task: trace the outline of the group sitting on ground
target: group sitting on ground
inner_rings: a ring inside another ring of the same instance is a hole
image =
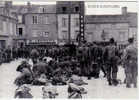
[[[17,69],[16,69],[18,72],[20,72],[20,75],[15,79],[15,82],[14,82],[18,87],[23,87],[24,84],[31,84],[31,85],[40,85],[41,87],[42,85],[45,86],[42,90],[44,93],[43,93],[43,98],[55,98],[59,94],[53,93],[53,91],[48,91],[47,89],[48,89],[48,86],[50,88],[50,86],[55,86],[55,85],[68,85],[68,83],[70,88],[73,88],[72,86],[74,86],[74,88],[75,88],[75,85],[76,85],[77,88],[78,88],[78,86],[81,86],[81,85],[87,85],[88,84],[83,81],[83,79],[80,76],[78,76],[79,74],[78,70],[74,70],[74,73],[72,69],[69,69],[63,65],[66,65],[66,63],[69,63],[69,62],[64,62],[65,63],[62,62],[58,64],[58,65],[56,61],[52,60],[50,62],[46,62],[46,60],[43,59],[41,59],[37,63],[33,65],[33,67],[27,61],[22,61],[22,63],[17,67]],[[74,97],[74,96],[69,96],[69,98],[76,98],[76,96]],[[19,93],[16,93],[16,95],[21,95]],[[81,90],[83,91],[83,90],[86,90],[82,88]],[[71,85],[71,82],[72,84],[75,84],[75,85]],[[76,89],[73,89],[73,91]],[[18,97],[18,96],[15,96],[15,97]],[[71,94],[71,92],[69,92]],[[46,90],[47,90],[47,93]],[[77,90],[80,91],[80,90]],[[22,96],[21,97],[22,98]]]

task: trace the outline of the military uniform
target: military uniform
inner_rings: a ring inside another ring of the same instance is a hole
[[[21,73],[16,79],[14,83],[19,86],[23,84],[30,84],[32,81],[34,77],[31,69],[29,64],[24,61],[23,60],[22,64],[17,67],[16,71],[22,72]]]
[[[118,68],[117,64],[118,60],[118,56],[116,55],[117,49],[115,45],[113,44],[109,45],[106,49],[107,55],[107,68],[106,66],[107,73],[107,77],[109,85],[113,85],[111,84],[116,85],[118,84],[117,77]]]
[[[131,87],[129,86],[133,83],[135,88],[136,86],[137,88],[137,77],[138,73],[137,58],[137,47],[133,44],[129,44],[131,45],[127,46],[124,52],[124,64],[126,79],[126,86],[129,87]]]
[[[39,52],[35,49],[33,49],[30,54],[31,56],[31,58],[33,62],[33,64],[36,64],[37,63],[37,59],[39,56]]]

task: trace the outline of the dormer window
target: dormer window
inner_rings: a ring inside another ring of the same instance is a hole
[[[77,5],[75,8],[75,12],[79,12],[79,7]]]
[[[66,7],[62,7],[62,11],[65,12],[67,11],[67,8]]]
[[[43,7],[42,12],[45,13],[45,8],[44,9]]]

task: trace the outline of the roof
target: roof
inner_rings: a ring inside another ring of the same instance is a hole
[[[13,5],[11,11],[14,12],[19,13],[17,14],[22,14],[27,13],[27,6],[23,5]]]
[[[128,21],[126,17],[122,15],[86,15],[85,18],[85,22],[86,24],[97,23],[127,23]]]
[[[129,22],[129,26],[132,27],[137,27],[138,23],[137,25],[137,13],[127,13],[127,17]]]
[[[56,5],[31,5],[30,13],[56,13]]]
[[[0,7],[0,16],[1,16],[12,19],[16,19],[16,15],[13,14],[10,10],[5,7]]]
[[[56,13],[56,5],[30,5],[30,9],[27,5],[13,5],[12,10],[12,12],[15,12],[19,14],[31,13]],[[30,10],[28,13],[28,8]],[[44,12],[43,11],[44,9]]]

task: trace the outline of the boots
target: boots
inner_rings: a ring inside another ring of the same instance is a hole
[[[108,83],[111,87],[112,84],[111,79],[109,79],[108,82]]]
[[[128,82],[126,85],[127,88],[131,88],[131,86]]]
[[[118,85],[118,81],[115,79],[113,79],[112,83],[115,87],[116,86]]]
[[[137,88],[137,84],[135,82],[134,84],[134,88]]]

